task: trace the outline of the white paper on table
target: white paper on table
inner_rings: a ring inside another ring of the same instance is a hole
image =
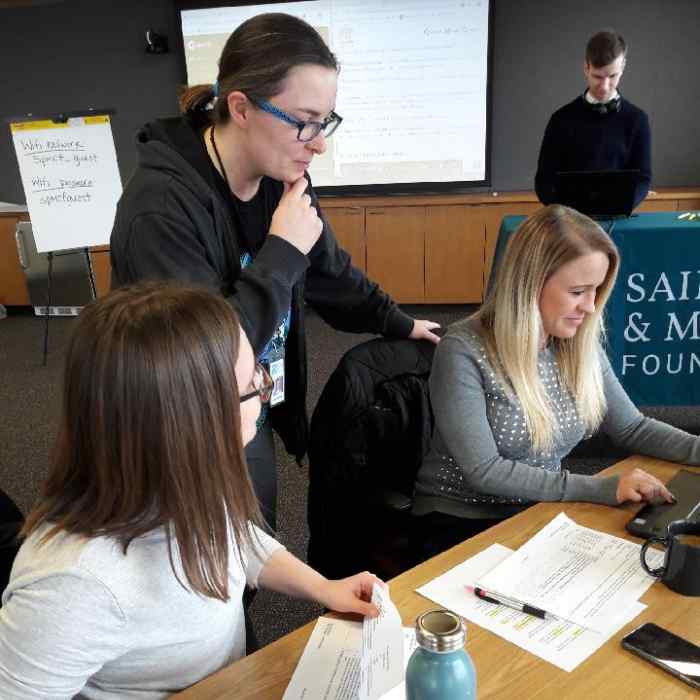
[[[360,682],[360,653],[362,642],[362,623],[351,621],[320,617],[317,622],[283,697],[283,700],[309,700],[320,698],[327,700],[357,700]],[[405,669],[412,652],[417,646],[414,627],[404,627],[402,632],[403,646],[403,671],[400,683],[382,696],[379,700],[405,700]]]
[[[418,646],[414,627],[403,627],[403,673],[400,683],[388,692],[381,696],[380,700],[406,700],[405,677],[406,669],[411,656],[413,652]]]
[[[400,683],[404,677],[404,667],[401,617],[391,599],[388,587],[374,583],[371,601],[379,610],[379,615],[375,618],[364,617],[362,628],[362,641],[360,677],[359,700],[376,700]]]
[[[493,544],[478,554],[419,588],[418,593],[543,659],[568,672],[574,669],[620,629],[644,610],[646,606],[636,601],[629,601],[609,623],[608,628],[601,633],[561,620],[543,620],[501,605],[495,605],[477,598],[473,593],[466,590],[467,585],[473,585],[488,572],[513,554],[512,550],[499,544]]]
[[[283,700],[309,700],[313,698],[323,698],[329,700],[356,700],[360,679],[360,655],[362,628],[362,623],[324,617],[320,617],[315,626],[283,697]]]
[[[625,610],[631,601],[636,601],[656,580],[644,571],[640,563],[640,545],[612,535],[578,525],[561,512],[538,533],[493,569],[480,575],[476,584],[487,590],[533,605],[563,619],[604,634],[621,610]],[[650,567],[660,565],[663,553],[656,550],[649,550]]]

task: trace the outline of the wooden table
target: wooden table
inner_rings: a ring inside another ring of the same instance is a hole
[[[619,642],[622,636],[644,622],[651,621],[695,643],[700,645],[700,598],[684,597],[656,582],[641,599],[648,608],[572,672],[567,673],[468,621],[467,648],[476,665],[479,698],[553,698],[564,700],[580,698],[586,700],[636,698],[665,700],[700,697],[696,690],[622,648]],[[635,541],[623,528],[636,506],[616,508],[584,503],[543,503],[507,520],[391,580],[391,594],[405,625],[412,625],[417,615],[437,606],[414,590],[495,542],[516,549],[533,536],[562,510],[577,523]],[[313,621],[253,654],[234,663],[175,696],[179,700],[208,700],[237,699],[271,700],[281,698],[314,626]],[[632,457],[604,471],[608,475],[638,465],[666,482],[677,472],[678,465],[648,458]]]

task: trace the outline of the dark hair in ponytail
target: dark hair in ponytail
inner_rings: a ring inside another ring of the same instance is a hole
[[[254,100],[265,100],[281,92],[284,79],[292,68],[305,64],[322,66],[338,72],[339,66],[336,58],[317,31],[303,20],[283,13],[268,13],[255,16],[243,23],[231,34],[224,47],[219,61],[218,86],[218,97],[212,111],[212,120],[217,123],[225,123],[230,117],[226,98],[232,91],[241,91]],[[185,88],[178,97],[182,113],[205,109],[215,97],[214,86],[205,84]]]
[[[211,103],[215,96],[213,84],[199,84],[192,86],[181,86],[178,92],[178,99],[180,111],[183,113],[195,111],[204,109]]]

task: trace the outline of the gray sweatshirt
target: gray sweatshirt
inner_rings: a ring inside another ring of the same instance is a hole
[[[85,538],[63,533],[39,547],[38,542],[47,527],[43,527],[26,540],[16,558],[0,612],[0,699],[5,700],[57,700],[76,697],[100,700],[159,700],[192,684],[245,654],[245,632],[242,602],[244,585],[257,586],[258,575],[270,555],[283,546],[257,529],[261,544],[259,556],[244,549],[241,562],[231,541],[230,547],[229,602],[225,602],[193,593],[177,581],[170,563],[163,529],[132,541],[125,555],[116,540],[106,537]],[[175,547],[173,554],[181,581],[185,581]]]
[[[435,511],[471,518],[507,518],[533,501],[580,501],[616,505],[617,477],[602,478],[573,474],[561,468],[561,460],[587,435],[572,397],[560,381],[556,359],[549,349],[542,350],[538,360],[538,369],[555,414],[554,441],[552,449],[544,453],[534,452],[519,401],[508,395],[498,381],[486,354],[477,320],[465,320],[453,325],[437,347],[430,376],[430,396],[435,418],[435,428],[430,450],[418,472],[415,488],[414,514],[420,515]],[[632,452],[692,465],[700,465],[700,438],[642,415],[633,404],[615,376],[605,353],[600,349],[607,409],[601,428],[618,445]]]

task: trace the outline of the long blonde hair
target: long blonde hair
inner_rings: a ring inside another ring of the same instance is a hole
[[[520,225],[510,240],[497,272],[495,282],[484,304],[474,316],[481,323],[487,353],[506,391],[514,393],[521,405],[535,451],[548,451],[553,445],[554,415],[538,371],[538,358],[544,333],[539,306],[541,294],[546,281],[564,265],[575,259],[593,252],[603,252],[610,262],[605,279],[596,292],[595,311],[587,316],[572,339],[550,338],[550,347],[559,365],[561,381],[575,401],[579,416],[587,430],[593,431],[601,424],[606,407],[599,353],[599,347],[604,335],[603,310],[613,288],[619,267],[619,254],[614,243],[597,223],[574,210],[560,205],[550,205],[539,210]]]

